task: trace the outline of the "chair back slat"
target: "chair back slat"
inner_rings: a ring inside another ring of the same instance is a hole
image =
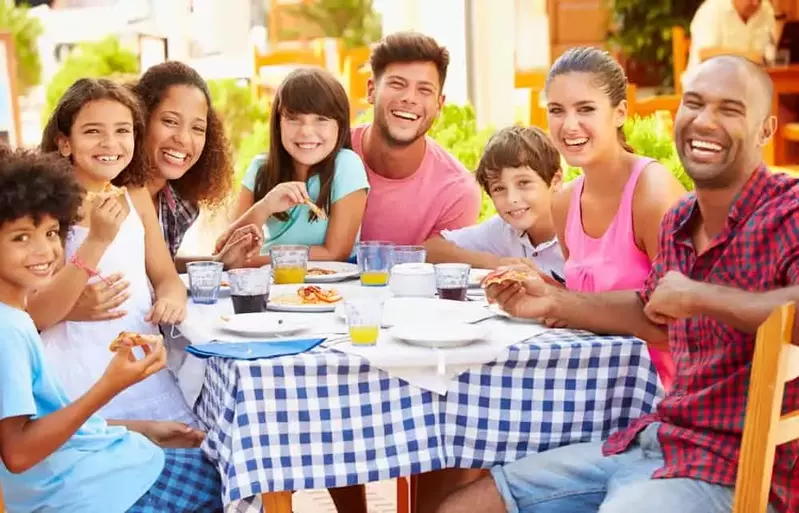
[[[752,361],[750,383],[747,399],[746,414],[740,451],[733,509],[733,513],[766,513],[776,448],[780,444],[795,438],[786,439],[787,432],[793,432],[799,423],[795,416],[787,415],[783,421],[782,408],[785,385],[796,372],[788,370],[789,361],[794,362],[796,352],[791,340],[796,306],[790,303],[778,307],[758,329]]]

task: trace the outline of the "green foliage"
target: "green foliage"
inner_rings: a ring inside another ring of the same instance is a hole
[[[133,52],[124,47],[116,37],[109,37],[101,41],[82,43],[77,46],[64,61],[60,69],[53,77],[46,90],[46,104],[42,113],[44,122],[48,119],[64,92],[77,80],[81,78],[113,78],[123,81],[133,79],[139,72],[139,59]]]
[[[625,121],[624,130],[628,144],[635,150],[636,154],[656,159],[665,167],[689,190],[693,189],[693,183],[686,173],[679,159],[672,135],[668,129],[654,116],[643,118],[635,116]],[[566,166],[564,181],[572,180],[582,172],[580,168]]]
[[[214,108],[222,118],[225,126],[227,136],[232,148],[238,151],[244,140],[251,136],[256,130],[255,125],[259,123],[268,123],[269,117],[269,104],[266,99],[257,97],[250,86],[243,82],[232,79],[209,80],[208,83]]]
[[[366,46],[379,40],[382,36],[382,22],[378,13],[373,9],[372,0],[316,0],[312,2],[303,2],[293,6],[287,6],[285,11],[313,26],[317,27],[324,37],[337,38],[341,39],[347,48],[353,48]]]
[[[1,1],[0,6],[0,30],[10,32],[13,38],[16,52],[17,78],[20,95],[24,95],[30,88],[40,83],[42,70],[38,50],[38,39],[42,34],[44,29],[39,20],[29,15],[29,8],[25,6],[16,6],[12,3]]]
[[[613,29],[609,35],[609,42],[621,50],[624,56],[655,71],[658,75],[662,85],[669,86],[673,84],[671,37],[672,26],[681,26],[687,30],[691,20],[702,0],[606,0],[612,11],[612,24]]]

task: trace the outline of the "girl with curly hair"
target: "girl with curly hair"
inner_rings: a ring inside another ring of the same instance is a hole
[[[176,271],[162,235],[155,210],[145,185],[148,175],[146,153],[136,150],[143,144],[144,120],[139,100],[124,86],[106,79],[79,79],[64,93],[44,130],[40,149],[58,154],[71,162],[77,182],[88,192],[81,205],[82,221],[74,226],[65,244],[65,250],[52,281],[29,299],[28,311],[41,332],[48,360],[65,386],[68,397],[73,400],[83,395],[103,374],[113,355],[107,347],[121,331],[152,335],[159,334],[159,324],[174,325],[183,321],[187,301],[186,290]],[[193,418],[173,377],[168,370],[162,370],[117,396],[101,410],[107,417],[128,420],[164,419],[193,422]],[[89,315],[77,305],[88,295],[112,297],[111,312],[97,316]],[[121,294],[113,293],[121,287],[126,291]]]
[[[157,210],[164,237],[178,269],[182,271],[188,261],[216,259],[224,262],[228,268],[256,251],[260,245],[260,232],[250,226],[238,231],[232,239],[233,243],[212,257],[175,257],[186,233],[199,216],[200,207],[214,208],[221,205],[231,191],[233,171],[228,142],[218,113],[214,110],[208,85],[194,69],[181,62],[169,61],[149,68],[132,88],[143,103],[146,117],[146,152],[150,162],[146,184]]]

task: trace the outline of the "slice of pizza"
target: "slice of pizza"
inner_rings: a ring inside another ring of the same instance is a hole
[[[483,279],[481,284],[483,288],[485,288],[491,285],[500,284],[510,282],[516,282],[520,283],[531,280],[541,279],[539,274],[533,269],[521,267],[513,267],[511,268],[502,268],[491,272]]]
[[[121,196],[125,194],[126,190],[126,186],[119,187],[115,186],[109,182],[105,184],[105,185],[101,191],[91,191],[87,193],[86,197],[89,202],[92,202],[97,199],[103,200],[107,199]]]
[[[126,332],[124,331],[119,333],[117,337],[112,342],[109,347],[110,351],[114,352],[120,349],[123,345],[123,340],[128,339],[132,341],[134,346],[157,345],[163,343],[163,336],[158,334],[141,334],[133,332]]]
[[[334,289],[323,289],[317,286],[306,286],[298,289],[297,293],[302,299],[305,304],[332,303],[338,302],[342,299],[341,295]]]

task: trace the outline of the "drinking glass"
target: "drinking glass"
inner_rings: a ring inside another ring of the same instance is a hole
[[[383,312],[383,301],[372,298],[359,298],[345,301],[344,308],[349,335],[353,345],[373,345],[377,343]]]
[[[213,304],[217,302],[223,269],[223,264],[220,262],[206,261],[204,262],[192,262],[187,264],[187,270],[189,282],[189,290],[193,302],[199,304]]]
[[[271,277],[269,268],[247,268],[245,269],[237,269],[229,271],[230,289],[235,314],[262,312],[266,310],[269,294]]]
[[[269,249],[272,270],[275,284],[291,284],[304,283],[307,270],[307,266],[309,255],[309,247],[300,245],[276,245]]]
[[[363,242],[358,244],[357,251],[357,259],[360,276],[360,281],[363,286],[384,286],[388,284],[389,278],[389,274],[392,262],[393,247],[390,243],[382,242]]]
[[[414,245],[398,245],[393,247],[392,265],[407,263],[426,263],[426,250],[424,246]]]
[[[438,264],[434,265],[437,289],[440,298],[449,300],[466,301],[471,267],[469,264],[462,264],[451,263],[447,264]]]

